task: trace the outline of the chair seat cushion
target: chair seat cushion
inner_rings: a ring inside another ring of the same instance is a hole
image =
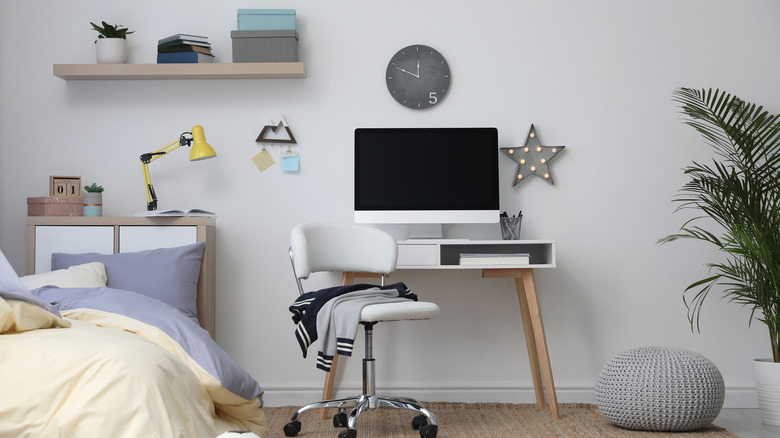
[[[431,319],[439,315],[440,309],[435,303],[414,301],[409,300],[404,302],[387,303],[367,305],[362,310],[360,317],[360,322],[398,321],[401,320],[408,320]]]

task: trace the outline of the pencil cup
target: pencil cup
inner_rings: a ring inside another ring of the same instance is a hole
[[[500,226],[502,238],[505,240],[519,240],[522,217],[500,217]]]

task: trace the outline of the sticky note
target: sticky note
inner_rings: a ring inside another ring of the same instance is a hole
[[[267,150],[264,149],[260,152],[252,157],[252,161],[258,169],[262,172],[275,164],[275,161],[271,155]]]
[[[286,172],[295,172],[299,171],[300,159],[296,152],[288,151],[282,152],[281,162],[282,170]]]

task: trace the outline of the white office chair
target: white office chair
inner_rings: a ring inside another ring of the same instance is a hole
[[[290,255],[300,295],[304,293],[301,279],[307,279],[311,273],[327,271],[358,272],[381,274],[381,284],[384,285],[385,276],[395,269],[397,257],[397,245],[395,239],[384,231],[364,226],[348,224],[311,223],[296,226],[291,233]],[[284,429],[285,436],[296,436],[302,427],[298,418],[303,411],[322,408],[338,408],[339,412],[333,418],[334,427],[348,427],[338,434],[339,438],[354,438],[358,435],[355,429],[359,417],[362,412],[379,408],[405,409],[415,411],[420,414],[413,419],[412,426],[424,438],[435,438],[438,430],[438,424],[435,416],[414,399],[401,397],[378,397],[375,391],[375,360],[373,356],[372,332],[375,324],[384,321],[415,320],[435,318],[439,314],[440,308],[433,303],[408,300],[408,301],[364,306],[359,319],[365,333],[365,357],[363,361],[363,394],[350,398],[326,400],[309,404],[298,409]],[[352,408],[348,416],[345,411]]]

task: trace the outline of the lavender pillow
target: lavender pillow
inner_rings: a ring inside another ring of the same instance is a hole
[[[136,252],[112,254],[86,253],[78,254],[52,253],[52,270],[66,269],[72,266],[92,262],[104,263],[108,280],[106,286],[111,288],[129,290],[160,300],[183,312],[187,316],[197,322],[197,286],[205,242],[199,242],[194,244],[172,248],[163,248]]]

